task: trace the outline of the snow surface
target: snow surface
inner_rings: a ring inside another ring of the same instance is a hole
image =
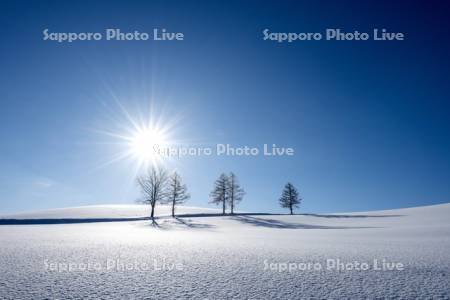
[[[23,213],[0,215],[0,220],[3,219],[96,219],[103,218],[107,219],[136,218],[144,218],[150,216],[150,207],[147,205],[119,205],[101,205],[85,206],[53,209]],[[215,209],[183,206],[176,207],[176,213],[179,214],[218,213],[220,210]],[[157,205],[155,211],[155,216],[167,216],[171,215],[171,207],[166,205]]]
[[[432,206],[375,212],[321,215],[277,215],[249,214],[233,216],[213,216],[214,210],[184,207],[179,209],[179,213],[194,215],[174,219],[165,216],[170,212],[167,207],[160,207],[158,225],[152,225],[149,220],[68,224],[0,225],[0,299],[42,299],[46,298],[103,299],[187,299],[367,299],[393,298],[408,299],[450,299],[450,204]],[[3,219],[51,219],[133,218],[146,216],[148,209],[138,205],[112,205],[72,208],[3,216]],[[339,270],[326,268],[327,259],[346,263],[368,263],[370,270]],[[373,270],[373,260],[403,263],[403,270]],[[320,265],[322,269],[298,270],[299,265]],[[283,270],[289,263],[297,269]],[[89,263],[88,271],[82,268]],[[72,270],[65,269],[72,263]]]

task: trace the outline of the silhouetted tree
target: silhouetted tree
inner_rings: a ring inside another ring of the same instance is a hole
[[[187,191],[187,188],[185,184],[182,184],[182,180],[180,176],[177,172],[174,172],[169,178],[168,182],[167,201],[169,203],[172,205],[172,217],[176,216],[175,215],[175,206],[179,204],[183,203],[188,199],[191,197]]]
[[[214,204],[218,205],[222,204],[223,214],[225,214],[226,207],[228,195],[227,193],[228,183],[229,178],[226,174],[222,173],[218,179],[215,182],[213,191],[210,193],[211,201],[210,203],[214,203]]]
[[[227,187],[227,199],[231,209],[231,214],[234,214],[234,208],[243,198],[245,194],[245,191],[241,188],[236,175],[232,172],[231,172],[228,178]]]
[[[294,186],[290,183],[287,183],[284,188],[281,198],[279,200],[281,207],[285,208],[289,208],[291,216],[293,213],[293,209],[298,207],[301,201],[301,199],[299,196],[298,192]]]
[[[157,202],[162,202],[166,199],[166,195],[167,173],[163,168],[159,168],[152,166],[147,169],[145,173],[137,177],[137,182],[141,189],[143,197],[142,201],[143,203],[151,205],[151,218],[154,224],[154,213],[155,207]]]

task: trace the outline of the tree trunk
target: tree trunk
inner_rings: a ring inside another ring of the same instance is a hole
[[[292,197],[292,188],[293,187],[289,186],[289,202],[290,214],[293,215],[293,202],[292,204],[293,200],[292,202],[293,195]]]
[[[225,215],[225,199],[223,202],[223,215]]]
[[[155,203],[152,203],[151,206],[151,219],[154,220],[154,213]]]
[[[172,205],[172,217],[176,216],[175,215],[175,200],[173,200]]]

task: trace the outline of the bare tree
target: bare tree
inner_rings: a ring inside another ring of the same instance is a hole
[[[227,201],[228,193],[227,195],[228,182],[229,178],[226,174],[222,173],[218,179],[215,182],[214,188],[212,192],[210,193],[211,201],[210,203],[214,203],[218,205],[222,204],[223,214],[224,215],[226,214],[225,213]]]
[[[182,180],[180,176],[177,172],[174,172],[169,178],[168,188],[167,195],[167,202],[169,202],[172,206],[172,217],[176,216],[175,215],[175,206],[179,204],[183,203],[188,199],[191,197],[187,191],[187,188],[185,184],[182,184]]]
[[[293,213],[293,209],[298,207],[302,199],[299,196],[298,192],[294,186],[290,183],[287,183],[284,188],[281,198],[279,200],[281,207],[285,208],[289,208],[291,216]]]
[[[241,188],[236,175],[232,172],[231,172],[228,178],[227,187],[227,199],[231,209],[231,214],[234,214],[234,208],[243,198],[245,194],[245,191]]]
[[[158,168],[154,166],[148,168],[145,173],[137,177],[137,182],[141,189],[143,197],[142,202],[151,205],[151,218],[154,223],[154,213],[155,207],[157,202],[164,202],[166,195],[167,173],[163,168]]]

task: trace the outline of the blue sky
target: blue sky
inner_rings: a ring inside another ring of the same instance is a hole
[[[132,203],[140,194],[134,180],[136,162],[130,159],[104,164],[123,150],[121,145],[104,131],[121,133],[129,124],[120,105],[134,118],[146,117],[150,105],[154,116],[162,124],[174,124],[172,138],[204,145],[219,143],[260,147],[263,143],[295,148],[294,157],[188,157],[169,164],[184,176],[192,196],[189,205],[206,207],[213,182],[221,172],[235,171],[247,193],[239,208],[243,210],[281,212],[277,200],[285,183],[290,180],[299,190],[304,199],[301,212],[328,212],[382,209],[450,202],[450,162],[449,37],[448,5],[442,2],[430,4],[411,1],[403,3],[383,2],[364,4],[357,1],[306,3],[279,1],[275,3],[256,1],[237,2],[113,1],[64,1],[11,1],[0,4],[1,23],[0,72],[0,213],[56,207],[110,203]],[[288,44],[264,41],[262,31],[267,28],[275,32],[322,32],[328,27],[371,32],[375,27],[405,33],[407,40],[391,42],[367,41],[361,42],[307,41]],[[59,43],[41,40],[45,27],[54,32],[102,32],[106,28],[151,32],[155,27],[184,33],[186,39],[181,42],[129,41],[92,41]]]

